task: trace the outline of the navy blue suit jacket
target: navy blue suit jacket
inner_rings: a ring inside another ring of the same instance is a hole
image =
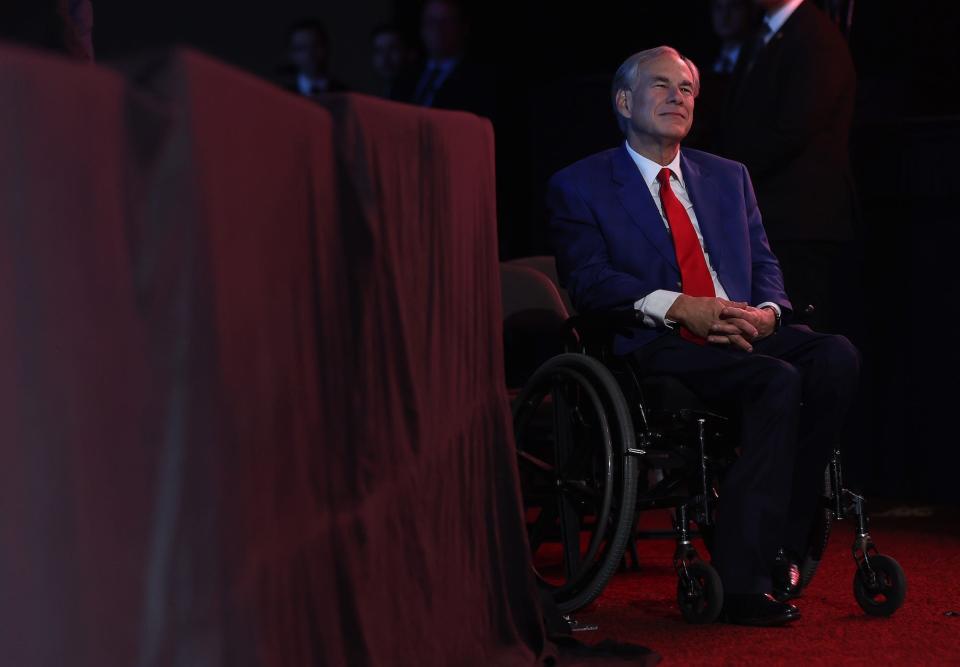
[[[680,292],[680,274],[671,238],[639,170],[623,146],[590,156],[556,173],[549,182],[547,200],[550,213],[549,227],[561,283],[567,288],[578,311],[588,312],[632,307],[637,300],[658,289]],[[730,300],[756,305],[767,301],[777,303],[786,314],[791,310],[778,262],[769,247],[749,175],[744,165],[698,150],[681,149],[681,169],[712,264]],[[617,354],[629,354],[668,330],[639,328],[630,336],[618,336],[613,345]]]

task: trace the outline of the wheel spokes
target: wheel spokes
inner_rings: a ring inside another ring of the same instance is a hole
[[[517,451],[519,460],[535,469],[548,474],[553,480],[557,479],[555,467],[538,457],[526,451],[521,451]]]

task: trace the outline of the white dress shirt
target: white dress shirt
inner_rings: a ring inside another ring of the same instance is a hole
[[[670,182],[675,195],[686,210],[698,238],[717,297],[724,299],[728,297],[710,260],[710,256],[706,249],[693,204],[686,190],[680,165],[680,150],[666,167],[670,169],[671,175]],[[658,289],[635,302],[635,308],[643,313],[645,325],[653,327],[663,325],[672,328],[675,322],[666,318],[666,314],[682,292]],[[669,224],[663,211],[660,196],[660,183],[657,176],[664,167],[636,152],[626,141],[626,149],[638,168],[666,227],[669,232]],[[780,315],[780,306],[771,302],[765,302],[757,307],[771,306]],[[678,282],[677,287],[682,287]]]
[[[301,94],[308,97],[312,97],[318,94],[326,92],[329,86],[329,81],[327,77],[323,76],[319,76],[315,78],[309,76],[303,73],[298,73],[297,80],[297,88]]]

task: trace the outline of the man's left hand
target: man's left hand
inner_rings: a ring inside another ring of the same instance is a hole
[[[776,317],[774,312],[768,308],[761,309],[750,306],[736,307],[730,306],[725,308],[720,312],[721,321],[712,326],[709,338],[710,342],[721,342],[719,339],[731,336],[742,336],[753,342],[766,338],[776,330]],[[756,330],[756,335],[750,336],[746,334],[752,329]],[[747,323],[751,326],[743,326]]]

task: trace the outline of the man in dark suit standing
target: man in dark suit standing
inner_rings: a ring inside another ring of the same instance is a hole
[[[281,85],[291,91],[310,98],[329,93],[346,92],[347,86],[329,74],[329,56],[330,52],[329,39],[325,24],[320,19],[308,18],[296,22],[287,31],[287,41],[286,61],[281,69],[280,80]]]
[[[847,143],[853,114],[856,77],[849,51],[838,29],[808,0],[754,0],[765,12],[754,38],[744,45],[722,115],[717,146],[718,153],[744,163],[751,173],[771,244],[783,268],[786,285],[798,305],[816,304],[819,325],[830,330],[838,326],[839,298],[850,297],[839,284],[843,249],[854,237],[855,201]]]
[[[0,40],[7,40],[56,51],[81,60],[92,61],[94,56],[92,39],[93,15],[90,0],[6,0],[0,7]]]
[[[472,60],[467,52],[469,24],[463,5],[455,0],[428,0],[423,6],[420,32],[427,58],[400,75],[392,91],[392,99],[427,107],[468,111],[493,119],[495,111],[495,80],[492,70]]]
[[[724,616],[730,622],[751,625],[779,625],[798,618],[799,612],[785,601],[797,595],[797,555],[805,546],[826,464],[857,387],[860,357],[846,338],[814,332],[805,326],[788,324],[791,308],[777,260],[769,248],[749,176],[743,165],[708,153],[679,147],[690,129],[700,77],[694,64],[669,47],[659,47],[630,56],[617,71],[612,88],[612,104],[627,141],[621,146],[583,159],[554,175],[549,184],[550,227],[560,277],[579,312],[625,308],[639,309],[647,326],[614,340],[615,353],[633,355],[643,374],[676,376],[709,403],[731,404],[740,415],[740,455],[723,480],[713,560],[724,586]]]

